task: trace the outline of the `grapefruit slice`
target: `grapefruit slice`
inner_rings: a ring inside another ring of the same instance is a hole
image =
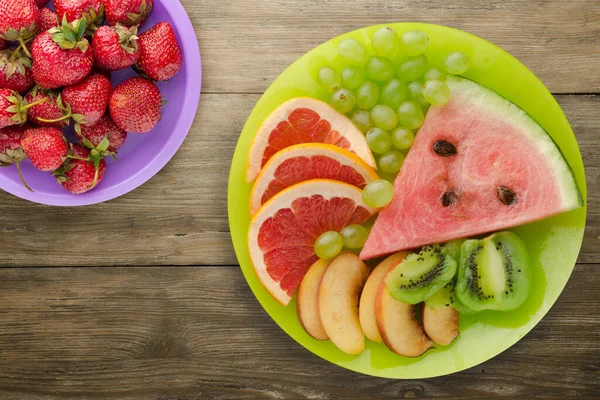
[[[340,231],[347,225],[363,223],[378,210],[369,207],[363,203],[361,189],[346,183],[332,180],[318,179],[303,182],[283,190],[262,206],[251,221],[248,234],[249,254],[258,278],[270,294],[283,305],[287,305],[310,266],[319,260],[314,251],[314,242],[324,231]]]
[[[356,154],[370,166],[376,169],[376,163],[366,141],[365,137],[349,118],[338,112],[326,103],[312,98],[299,97],[290,100],[282,104],[269,115],[259,129],[250,148],[247,163],[246,178],[248,182],[253,182],[265,164],[279,151],[292,145],[304,143],[322,143],[331,144],[348,150]]]
[[[330,179],[345,182],[362,189],[369,183],[378,179],[377,173],[354,153],[333,145],[318,143],[306,143],[288,147],[274,155],[263,168],[256,180],[250,198],[250,214],[254,215],[262,205],[275,195],[286,188],[300,182],[312,179]]]
[[[488,89],[467,79],[449,76],[446,81],[452,93],[451,101],[443,106],[432,106],[394,184],[394,199],[379,215],[361,255],[363,260],[398,251],[504,229],[546,218],[581,206],[581,198],[569,166],[548,134],[520,108]]]

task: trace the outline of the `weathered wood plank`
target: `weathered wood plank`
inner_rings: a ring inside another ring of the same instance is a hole
[[[511,0],[473,1],[417,0],[395,1],[380,0],[360,1],[332,0],[327,1],[309,0],[259,0],[249,3],[241,1],[208,1],[182,0],[196,28],[203,56],[206,92],[262,93],[268,86],[289,64],[314,47],[340,34],[366,26],[393,21],[413,21],[435,23],[462,29],[482,37],[500,46],[518,58],[541,78],[553,93],[600,93],[600,70],[596,67],[600,62],[600,2],[591,0],[537,0],[531,1]]]
[[[145,185],[120,199],[89,207],[68,209],[42,206],[29,203],[2,192],[0,196],[0,249],[4,250],[0,266],[59,266],[80,265],[99,266],[124,265],[232,265],[237,263],[230,241],[227,219],[227,179],[231,159],[239,133],[259,95],[205,95],[202,100],[194,126],[182,148],[169,165]],[[570,119],[582,149],[587,170],[587,180],[589,195],[589,221],[580,262],[600,262],[600,129],[597,118],[600,113],[600,96],[558,96],[559,101]]]
[[[597,335],[600,325],[600,308],[596,289],[600,284],[600,264],[578,265],[567,288],[548,316],[518,344],[487,363],[455,375],[428,380],[398,381],[367,377],[341,369],[313,355],[289,338],[264,312],[245,283],[237,267],[112,268],[0,269],[0,398],[21,399],[251,399],[306,398],[389,399],[403,397],[422,397],[451,399],[557,397],[597,398],[600,388],[600,346]]]

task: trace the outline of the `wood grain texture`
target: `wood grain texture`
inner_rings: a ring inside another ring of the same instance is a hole
[[[600,61],[600,2],[596,0],[492,0],[484,1],[462,0],[408,0],[398,1],[380,0],[358,1],[336,0],[257,0],[250,3],[236,0],[210,1],[182,0],[195,25],[203,54],[205,81],[204,91],[214,93],[262,93],[287,66],[312,48],[340,34],[366,26],[388,22],[414,21],[441,24],[468,31],[500,46],[515,56],[537,74],[553,93],[600,93],[600,69],[596,68]]]
[[[401,397],[419,397],[457,399],[494,398],[596,398],[600,392],[600,344],[597,333],[600,328],[600,304],[597,300],[597,289],[600,285],[600,264],[577,265],[567,289],[545,319],[517,345],[490,361],[455,375],[427,380],[395,381],[359,375],[335,366],[313,355],[292,340],[267,316],[253,296],[237,267],[121,268],[0,269],[1,316],[0,334],[0,399],[285,399],[393,399]]]
[[[131,193],[118,199],[94,206],[67,209],[35,205],[2,192],[0,196],[3,211],[0,215],[0,248],[9,249],[0,260],[0,266],[100,266],[123,265],[233,265],[237,263],[230,241],[227,217],[227,185],[230,163],[239,133],[259,95],[208,95],[203,96],[195,123],[186,141],[171,163],[149,182]],[[580,262],[600,262],[600,153],[599,96],[561,96],[557,98],[571,122],[581,147],[586,167],[589,202],[588,224]]]

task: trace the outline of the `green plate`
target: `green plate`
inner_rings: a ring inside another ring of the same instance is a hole
[[[350,356],[341,352],[329,341],[317,341],[304,332],[297,319],[295,299],[286,308],[277,303],[262,286],[254,272],[247,249],[247,231],[250,220],[248,206],[251,185],[245,182],[245,169],[248,150],[255,133],[265,118],[284,101],[297,96],[309,96],[329,101],[331,95],[323,91],[315,82],[314,77],[319,68],[324,65],[343,66],[343,61],[337,53],[337,45],[344,38],[353,37],[370,46],[372,36],[380,26],[372,26],[343,35],[317,47],[299,59],[278,77],[261,98],[250,115],[239,139],[231,167],[228,198],[230,228],[237,257],[248,284],[263,307],[278,325],[299,343],[315,354],[335,364],[361,373],[383,377],[409,379],[433,377],[453,373],[476,365],[490,359],[507,349],[528,333],[545,315],[563,290],[576,262],[584,232],[586,212],[585,207],[578,210],[514,229],[525,241],[534,262],[534,286],[528,301],[520,309],[510,312],[483,312],[472,315],[460,315],[460,336],[452,345],[431,350],[419,358],[407,358],[393,354],[383,345],[366,340],[366,350],[358,356]],[[431,64],[440,66],[441,57],[452,51],[462,51],[470,57],[472,66],[465,76],[495,91],[520,106],[545,128],[560,148],[572,168],[583,197],[586,202],[586,187],[583,164],[577,142],[566,118],[556,101],[540,80],[520,62],[498,47],[474,35],[443,26],[415,23],[399,23],[390,25],[400,33],[416,29],[426,32],[431,40],[426,54]]]

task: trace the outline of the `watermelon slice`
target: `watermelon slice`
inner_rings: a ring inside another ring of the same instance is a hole
[[[446,81],[452,93],[451,101],[443,106],[432,106],[394,184],[395,195],[392,203],[382,210],[362,251],[361,258],[368,259],[398,251],[508,228],[546,218],[582,206],[582,200],[568,164],[548,134],[520,108],[488,89],[470,80],[449,76]]]

